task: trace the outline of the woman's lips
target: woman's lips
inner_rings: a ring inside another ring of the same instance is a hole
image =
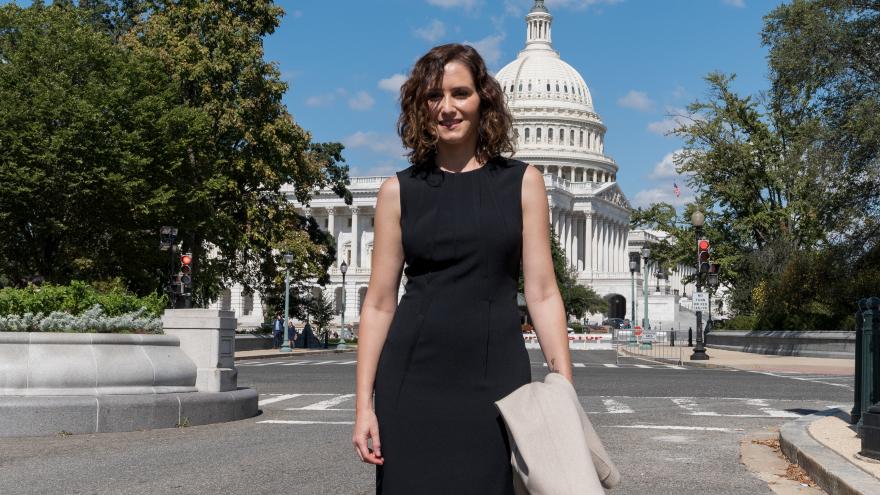
[[[441,120],[440,125],[447,128],[451,130],[457,127],[462,121],[460,120],[454,120],[452,121],[442,121]]]

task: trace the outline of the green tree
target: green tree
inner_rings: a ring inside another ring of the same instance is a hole
[[[311,319],[317,329],[316,336],[325,337],[329,330],[330,324],[335,315],[333,304],[324,294],[323,290],[321,291],[316,291],[317,295],[311,300],[308,306]]]
[[[283,290],[283,273],[279,266],[282,252],[297,254],[296,285],[305,277],[324,277],[335,255],[330,237],[322,233],[313,219],[301,217],[290,208],[281,184],[294,184],[289,194],[305,204],[316,187],[329,187],[350,203],[341,145],[312,143],[310,135],[296,124],[280,100],[287,89],[275,65],[263,60],[262,39],[277,26],[283,11],[268,1],[113,2],[97,0],[74,7],[69,2],[47,7],[38,2],[25,9],[10,4],[0,8],[0,176],[0,234],[7,240],[0,248],[2,279],[18,286],[37,274],[54,283],[120,277],[138,294],[156,291],[165,281],[168,257],[157,249],[158,226],[177,225],[184,248],[194,253],[197,302],[215,298],[222,285],[240,282],[276,301]]]

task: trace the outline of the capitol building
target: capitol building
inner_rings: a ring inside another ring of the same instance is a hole
[[[681,280],[694,269],[679,266],[668,273],[659,273],[651,262],[631,279],[628,254],[661,239],[663,233],[630,229],[630,203],[616,181],[621,168],[605,150],[606,127],[595,107],[589,87],[577,70],[563,60],[552,44],[552,16],[541,0],[537,0],[525,19],[525,45],[516,58],[500,70],[495,77],[503,88],[513,117],[516,146],[515,158],[531,164],[543,172],[550,211],[549,220],[579,284],[590,287],[609,302],[608,314],[587,316],[588,322],[597,323],[610,317],[632,318],[632,291],[635,282],[636,321],[640,321],[643,310],[643,273],[648,277],[649,316],[653,327],[687,326],[692,317],[685,294],[693,293],[693,286],[685,287]],[[373,218],[378,190],[386,176],[351,177],[352,204],[348,205],[329,189],[317,190],[308,206],[298,203],[289,188],[288,196],[300,213],[312,217],[336,239],[338,260],[330,270],[331,283],[321,289],[339,311],[345,298],[345,323],[357,323],[369,282],[373,239]],[[215,306],[235,310],[241,323],[264,321],[258,295],[244,295],[239,288],[233,286]],[[339,266],[344,259],[348,265],[344,292]],[[399,298],[403,295],[405,280],[401,280]]]

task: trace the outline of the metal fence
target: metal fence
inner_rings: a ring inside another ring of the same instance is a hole
[[[614,330],[612,342],[616,351],[618,364],[621,358],[634,357],[648,359],[669,364],[681,365],[683,361],[690,355],[691,351],[688,344],[693,341],[692,332],[689,339],[689,332],[674,331],[640,332],[628,329]]]

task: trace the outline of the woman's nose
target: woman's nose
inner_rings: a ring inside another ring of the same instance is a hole
[[[440,109],[441,113],[450,113],[454,112],[453,104],[451,96],[447,95],[441,100]]]

